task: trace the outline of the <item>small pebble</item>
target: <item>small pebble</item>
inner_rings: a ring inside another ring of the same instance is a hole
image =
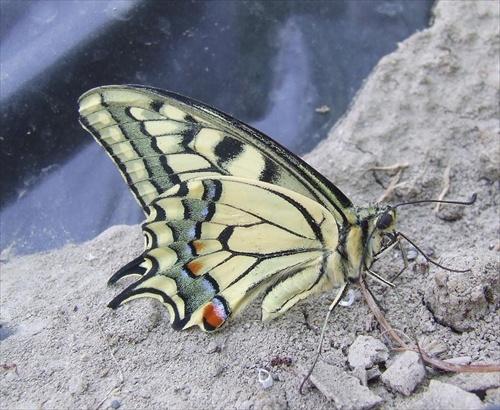
[[[351,367],[354,368],[361,367],[365,369],[371,368],[377,363],[385,362],[389,356],[389,352],[386,346],[379,340],[371,336],[358,336],[349,349],[348,360]]]
[[[411,250],[407,252],[407,256],[406,254],[408,260],[411,261],[415,260],[417,258],[418,254],[415,250]]]
[[[395,392],[398,392],[408,397],[425,378],[425,370],[423,366],[420,362],[420,358],[418,354],[411,351],[407,351],[399,356],[393,364],[383,373],[382,378],[383,383],[391,390]]]
[[[213,341],[212,342],[211,341],[206,349],[206,353],[208,354],[212,354],[220,351],[220,349],[218,345]]]
[[[355,300],[356,296],[354,290],[350,289],[348,292],[348,300],[341,300],[339,303],[340,306],[347,307],[352,306]]]
[[[121,405],[121,401],[118,399],[112,399],[110,403],[110,407],[114,409],[118,409]]]
[[[273,386],[273,379],[271,375],[267,370],[258,368],[258,379],[259,383],[261,383],[263,389],[268,389]]]
[[[463,356],[459,357],[456,357],[444,360],[445,362],[453,364],[466,365],[470,364],[472,362],[472,358],[468,356]]]

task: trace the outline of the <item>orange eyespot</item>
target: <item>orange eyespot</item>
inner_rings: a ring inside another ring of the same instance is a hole
[[[209,303],[204,307],[203,312],[203,321],[205,329],[209,331],[214,330],[218,328],[224,324],[227,319],[227,314],[222,306],[215,301]]]
[[[190,262],[186,265],[189,270],[193,275],[198,276],[201,272],[204,264],[199,261],[195,260]]]
[[[205,246],[204,242],[203,241],[195,240],[196,241],[192,241],[192,245],[195,250],[197,254],[199,254],[204,250]]]

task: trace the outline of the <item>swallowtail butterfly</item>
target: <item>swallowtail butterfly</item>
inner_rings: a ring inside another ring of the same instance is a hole
[[[110,285],[127,276],[137,276],[138,280],[113,299],[108,306],[114,308],[135,298],[148,296],[160,300],[169,310],[172,327],[178,331],[196,325],[206,331],[216,330],[256,298],[262,295],[262,319],[266,321],[282,314],[307,297],[336,288],[338,302],[350,283],[356,282],[367,273],[378,254],[395,241],[396,208],[379,204],[356,207],[337,187],[299,158],[259,131],[211,107],[174,93],[143,86],[105,86],[88,91],[79,100],[80,122],[106,151],[115,163],[146,215],[143,225],[145,248],[142,254],[116,272],[109,281]]]

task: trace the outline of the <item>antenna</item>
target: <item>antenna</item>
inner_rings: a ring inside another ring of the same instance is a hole
[[[393,210],[394,209],[400,206],[407,205],[426,203],[452,204],[457,205],[462,205],[469,206],[474,204],[475,203],[477,198],[477,194],[473,193],[471,197],[468,201],[462,201],[440,200],[420,200],[405,202],[393,206]]]

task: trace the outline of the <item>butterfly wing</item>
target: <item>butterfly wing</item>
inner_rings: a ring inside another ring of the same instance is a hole
[[[112,281],[128,275],[139,275],[140,279],[115,298],[110,305],[114,307],[137,297],[148,296],[157,298],[168,307],[173,328],[180,330],[197,324],[207,332],[219,328],[229,317],[242,309],[263,292],[262,315],[264,320],[280,315],[304,298],[330,288],[336,283],[342,283],[342,276],[335,278],[330,266],[338,237],[337,224],[327,209],[301,194],[267,183],[234,177],[203,177],[185,181],[173,187],[152,202],[149,209],[149,216],[143,226],[146,239],[146,249],[142,256],[115,274]]]
[[[271,183],[301,194],[322,204],[340,221],[345,222],[345,210],[353,207],[352,203],[341,191],[306,163],[267,136],[247,125],[209,106],[171,92],[138,86],[107,86],[91,90],[80,97],[80,122],[104,148],[118,167],[123,177],[146,214],[151,201],[173,186],[194,177],[219,175],[234,176]]]
[[[263,134],[243,123],[199,102],[165,91],[135,86],[106,86],[89,91],[80,98],[80,122],[105,149],[117,166],[147,216],[143,228],[146,240],[145,252],[121,269],[110,279],[110,284],[125,276],[139,276],[138,280],[115,298],[108,306],[114,308],[137,297],[148,296],[160,299],[169,309],[173,328],[181,329],[196,325],[208,331],[216,329],[260,294],[264,294],[262,305],[263,319],[271,318],[285,312],[299,301],[309,296],[345,282],[346,273],[338,247],[339,229],[351,224],[355,215],[352,203],[342,192],[303,161]]]

